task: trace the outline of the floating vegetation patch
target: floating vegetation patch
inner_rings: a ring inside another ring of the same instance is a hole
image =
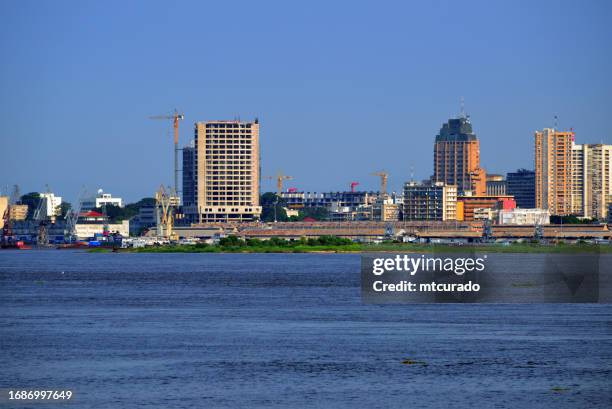
[[[401,363],[405,365],[413,365],[428,366],[427,362],[415,360],[409,358],[405,358]]]

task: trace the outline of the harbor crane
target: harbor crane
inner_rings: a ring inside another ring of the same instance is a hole
[[[355,191],[355,187],[359,185],[361,183],[354,181],[350,183],[350,188],[352,193],[356,192]]]
[[[173,113],[164,115],[160,115],[150,116],[149,119],[153,119],[172,120],[173,125],[174,137],[174,188],[175,192],[179,192],[179,185],[178,178],[179,180],[178,156],[179,148],[178,144],[179,140],[179,121],[184,119],[184,114],[180,113],[175,109]]]
[[[372,175],[381,177],[380,178],[381,184],[381,195],[386,196],[387,194],[387,189],[388,173],[384,171],[378,171],[380,172],[376,172],[372,173]]]
[[[78,220],[82,207],[82,203],[84,198],[86,194],[86,190],[84,186],[80,192],[77,198],[76,207],[69,209],[65,216],[65,222],[64,241],[67,243],[72,243],[77,240],[76,227]]]
[[[283,190],[283,184],[284,180],[293,180],[293,176],[291,176],[285,175],[280,172],[275,176],[267,176],[263,178],[265,179],[272,180],[276,180],[277,188],[277,193],[280,198],[280,196]]]
[[[39,199],[38,204],[33,214],[33,220],[38,222],[37,246],[41,247],[45,247],[49,245],[48,232],[48,215],[49,211],[47,206],[49,199],[44,196],[39,194]],[[51,192],[47,184],[47,193]]]
[[[161,184],[159,189],[155,195],[156,202],[157,236],[167,238],[170,240],[177,240],[178,238],[177,234],[173,231],[174,218],[172,202],[173,194],[166,189]]]

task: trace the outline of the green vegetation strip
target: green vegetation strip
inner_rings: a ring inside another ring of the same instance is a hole
[[[426,253],[437,252],[460,253],[474,250],[485,253],[612,253],[612,245],[598,245],[581,243],[577,244],[548,244],[528,243],[498,244],[453,245],[386,242],[375,244],[356,243],[348,239],[332,236],[322,236],[318,238],[302,238],[298,240],[287,240],[274,237],[268,240],[250,239],[244,240],[234,236],[220,239],[219,244],[174,245],[174,244],[131,249],[123,249],[122,251],[145,253],[315,253],[324,252],[347,253],[390,252]]]

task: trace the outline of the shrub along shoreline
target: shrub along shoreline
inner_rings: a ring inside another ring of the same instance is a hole
[[[322,236],[318,238],[302,238],[298,240],[287,240],[275,237],[268,240],[250,239],[243,240],[235,236],[220,239],[219,244],[211,244],[201,243],[193,245],[168,245],[139,248],[121,249],[120,252],[151,253],[356,253],[389,252],[416,253],[447,252],[461,253],[475,250],[479,252],[500,253],[612,253],[612,246],[581,243],[573,244],[563,244],[517,243],[509,244],[481,243],[470,245],[421,244],[394,242],[385,242],[377,244],[365,243],[356,243],[349,239],[333,236]]]

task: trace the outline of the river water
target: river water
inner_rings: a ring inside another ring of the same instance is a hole
[[[101,254],[78,251],[0,251],[0,389],[69,389],[75,392],[72,404],[0,402],[0,407],[159,408],[312,408],[317,407],[362,408],[607,408],[612,407],[612,305],[582,304],[539,304],[534,305],[472,304],[363,305],[360,293],[360,255],[346,254]],[[402,364],[407,358],[418,363]]]

